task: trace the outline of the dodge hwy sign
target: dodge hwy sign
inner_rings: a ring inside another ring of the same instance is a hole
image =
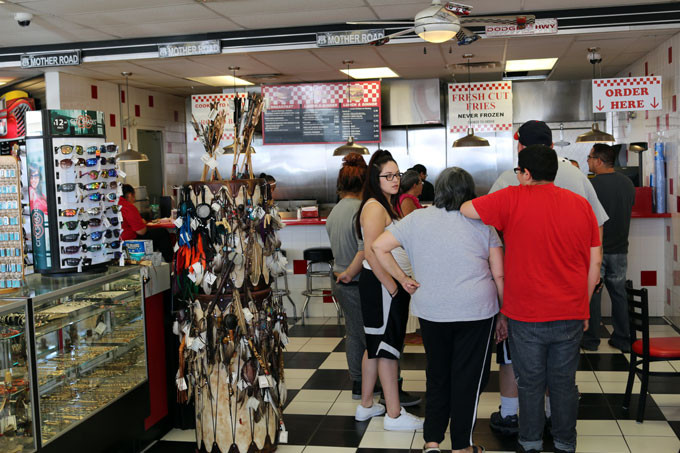
[[[635,77],[608,79],[597,79],[592,81],[593,112],[633,111],[642,110],[662,110],[662,76],[647,76],[645,77]]]

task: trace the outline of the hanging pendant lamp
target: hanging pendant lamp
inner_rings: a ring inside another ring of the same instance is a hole
[[[577,143],[587,143],[610,142],[615,142],[614,136],[610,134],[600,130],[598,123],[593,123],[591,130],[585,133],[578,136],[576,140]]]
[[[471,89],[470,70],[470,60],[473,56],[473,54],[466,54],[463,56],[469,60],[467,64],[468,68],[468,116],[469,124],[466,136],[463,137],[454,141],[453,146],[454,148],[459,147],[484,147],[489,146],[489,141],[474,134],[474,130],[471,124],[470,105],[470,93]]]
[[[336,148],[333,153],[333,156],[344,156],[352,153],[356,153],[362,155],[366,155],[370,154],[367,148],[354,142],[354,138],[352,135],[352,122],[350,114],[349,125],[349,136],[346,143]],[[353,64],[353,60],[344,60],[342,63],[347,65],[347,99],[349,103],[349,108],[351,112],[350,84],[350,80],[349,69],[351,64]]]
[[[145,162],[149,161],[148,157],[144,154],[133,149],[129,136],[128,141],[127,149],[117,155],[118,162]],[[132,132],[131,128],[130,109],[129,76],[133,74],[129,72],[122,72],[121,74],[125,77],[126,81],[127,105],[127,125],[130,136]]]

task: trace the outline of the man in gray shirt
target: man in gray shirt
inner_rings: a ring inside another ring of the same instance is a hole
[[[504,434],[512,435],[517,433],[519,429],[518,420],[518,396],[516,383],[507,340],[498,345],[497,354],[497,361],[500,365],[499,372],[501,403],[500,411],[491,414],[490,425],[493,429]],[[554,182],[556,186],[569,190],[586,198],[593,210],[600,228],[600,237],[602,237],[602,227],[609,217],[601,204],[591,183],[585,175],[568,161],[559,159],[558,164],[558,169]],[[536,144],[542,144],[553,148],[552,132],[545,122],[532,120],[525,123],[519,128],[514,137],[518,142],[518,153],[528,146]],[[492,193],[510,186],[515,186],[519,184],[513,169],[509,169],[502,173],[493,185],[488,193]],[[550,400],[546,396],[546,416],[550,417]]]

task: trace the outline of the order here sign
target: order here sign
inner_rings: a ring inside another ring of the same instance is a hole
[[[642,110],[662,110],[662,76],[647,76],[645,77],[635,77],[608,79],[596,79],[592,81],[593,112],[633,111]]]

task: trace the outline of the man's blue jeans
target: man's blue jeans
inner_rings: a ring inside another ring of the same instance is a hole
[[[630,347],[630,337],[627,300],[625,289],[625,285],[627,269],[627,254],[604,254],[601,269],[601,275],[611,299],[613,332],[611,337],[612,341],[617,347],[626,349]],[[601,292],[593,294],[590,303],[590,320],[589,329],[584,333],[583,342],[585,347],[598,348],[600,341],[601,303]]]
[[[579,360],[579,348],[583,330],[583,320],[571,320],[544,322],[523,322],[510,319],[508,323],[510,345],[514,371],[519,391],[519,442],[525,450],[542,450],[543,443],[542,439],[545,421],[544,396],[547,387],[550,393],[552,431],[555,447],[568,452],[574,452],[576,445],[576,427],[578,404],[578,394],[575,381]]]

